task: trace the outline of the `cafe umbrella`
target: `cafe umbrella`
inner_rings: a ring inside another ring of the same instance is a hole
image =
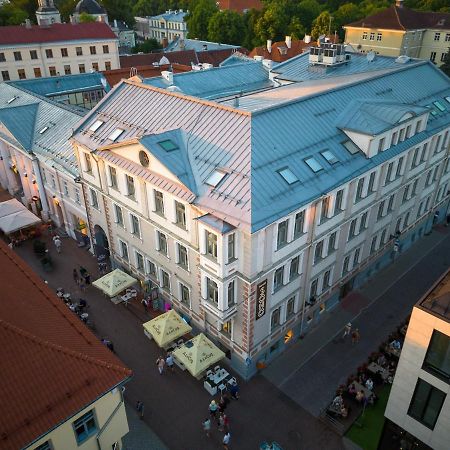
[[[131,286],[137,282],[137,280],[119,269],[115,269],[115,270],[107,274],[93,282],[93,286],[97,287],[110,297],[114,297],[127,288]]]

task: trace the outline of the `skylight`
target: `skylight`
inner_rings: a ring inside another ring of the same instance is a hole
[[[119,128],[116,128],[108,137],[109,139],[113,141],[113,142],[117,140],[120,135],[124,132],[124,130]]]
[[[19,96],[14,96],[6,102],[8,103],[6,104],[10,104],[15,101],[18,97]]]
[[[104,123],[104,122],[100,120],[96,120],[91,126],[89,129],[90,131],[94,132],[98,130]]]
[[[49,128],[50,127],[46,126],[39,131],[40,134],[44,134]]]
[[[316,173],[322,170],[323,170],[323,168],[321,164],[313,157],[309,157],[304,160],[307,165]]]
[[[438,101],[436,101],[432,103],[436,106],[436,108],[440,110],[441,112],[446,111],[446,109],[444,105]]]
[[[327,161],[330,164],[334,164],[338,162],[340,160],[329,150],[324,150],[321,154]]]
[[[289,168],[284,168],[279,170],[278,171],[278,172],[285,181],[290,185],[295,183],[299,181],[298,179]]]
[[[221,182],[226,175],[226,173],[218,170],[214,170],[210,176],[209,176],[205,182],[209,185],[215,187]]]
[[[166,151],[169,152],[178,149],[178,145],[171,140],[170,139],[166,139],[168,140],[165,140],[158,142],[158,145]]]
[[[445,99],[449,104],[450,102],[450,96],[446,96],[448,97],[445,97]]]

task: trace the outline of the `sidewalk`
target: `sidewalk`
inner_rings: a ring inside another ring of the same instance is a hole
[[[365,361],[371,352],[377,350],[382,341],[410,314],[413,306],[449,266],[450,244],[450,228],[438,227],[432,234],[421,239],[410,250],[399,256],[396,262],[375,275],[360,291],[350,293],[323,321],[302,340],[295,343],[261,373],[268,380],[279,388],[294,401],[316,417],[334,396],[336,388]],[[361,340],[357,346],[351,346],[350,340],[336,343],[336,337],[340,336],[346,323],[352,322],[354,328],[360,328]]]

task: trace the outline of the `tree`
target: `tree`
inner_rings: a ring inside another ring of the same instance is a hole
[[[138,0],[133,7],[133,15],[136,17],[141,17],[152,16],[157,15],[160,11],[160,0]]]
[[[305,34],[305,28],[298,17],[293,17],[288,27],[288,35],[290,35],[292,39],[296,39],[298,40],[303,38]]]
[[[134,23],[134,18],[132,8],[132,0],[102,0],[101,4],[107,12],[109,20],[117,19],[126,22],[131,27]]]
[[[242,46],[249,50],[251,50],[262,43],[256,36],[255,31],[256,24],[258,20],[262,15],[262,11],[254,9],[250,9],[250,10],[244,13],[243,18],[245,30],[244,38],[242,42]]]
[[[214,14],[211,17],[208,24],[208,41],[237,45],[242,45],[243,39],[244,39],[245,29],[243,17],[237,12],[230,10],[225,10],[221,11],[218,11]]]
[[[153,39],[147,39],[142,43],[138,44],[134,47],[132,48],[131,52],[134,54],[142,52],[143,53],[150,53],[154,50],[157,50],[162,48],[161,44],[155,39],[151,38]]]
[[[344,33],[343,26],[350,23],[362,18],[361,12],[358,6],[353,3],[347,3],[341,6],[340,6],[338,10],[333,13],[333,18],[331,26],[331,32],[337,31],[341,39],[345,38],[344,37]]]
[[[25,21],[28,17],[27,12],[19,8],[12,3],[8,3],[3,5],[0,9],[0,25],[4,26],[7,25],[19,25]]]
[[[444,62],[440,67],[440,68],[446,75],[450,77],[450,46],[449,48],[445,58]]]
[[[214,0],[192,0],[190,13],[185,18],[189,32],[189,37],[204,40],[208,39],[208,24],[210,19],[218,10]]]
[[[321,7],[319,3],[315,0],[303,0],[297,5],[296,15],[307,30],[310,31],[311,29],[313,20],[319,15],[321,11]]]
[[[321,35],[326,35],[328,36],[330,30],[330,21],[331,17],[329,12],[327,11],[323,11],[313,22],[312,27],[311,34],[314,39],[316,39]]]
[[[79,22],[82,23],[89,23],[96,22],[96,18],[93,16],[85,12],[82,12],[79,16]]]
[[[258,20],[255,27],[255,33],[257,37],[261,42],[265,42],[267,39],[278,40],[283,39],[288,28],[290,18],[287,13],[284,3],[273,2],[269,4],[265,10],[264,9],[262,15]]]

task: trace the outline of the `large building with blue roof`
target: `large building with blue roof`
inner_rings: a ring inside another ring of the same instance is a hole
[[[204,331],[224,350],[242,376],[249,376],[269,362],[293,340],[304,334],[353,289],[364,282],[376,271],[395,260],[395,255],[405,250],[449,214],[450,186],[449,140],[450,124],[450,79],[427,61],[353,55],[339,59],[333,49],[316,59],[303,55],[275,67],[258,63],[233,64],[222,68],[141,81],[127,79],[112,89],[75,130],[73,141],[83,182],[90,199],[89,212],[91,233],[96,237],[97,251],[108,248],[114,262],[157,288],[161,307],[174,307],[196,328]]]

